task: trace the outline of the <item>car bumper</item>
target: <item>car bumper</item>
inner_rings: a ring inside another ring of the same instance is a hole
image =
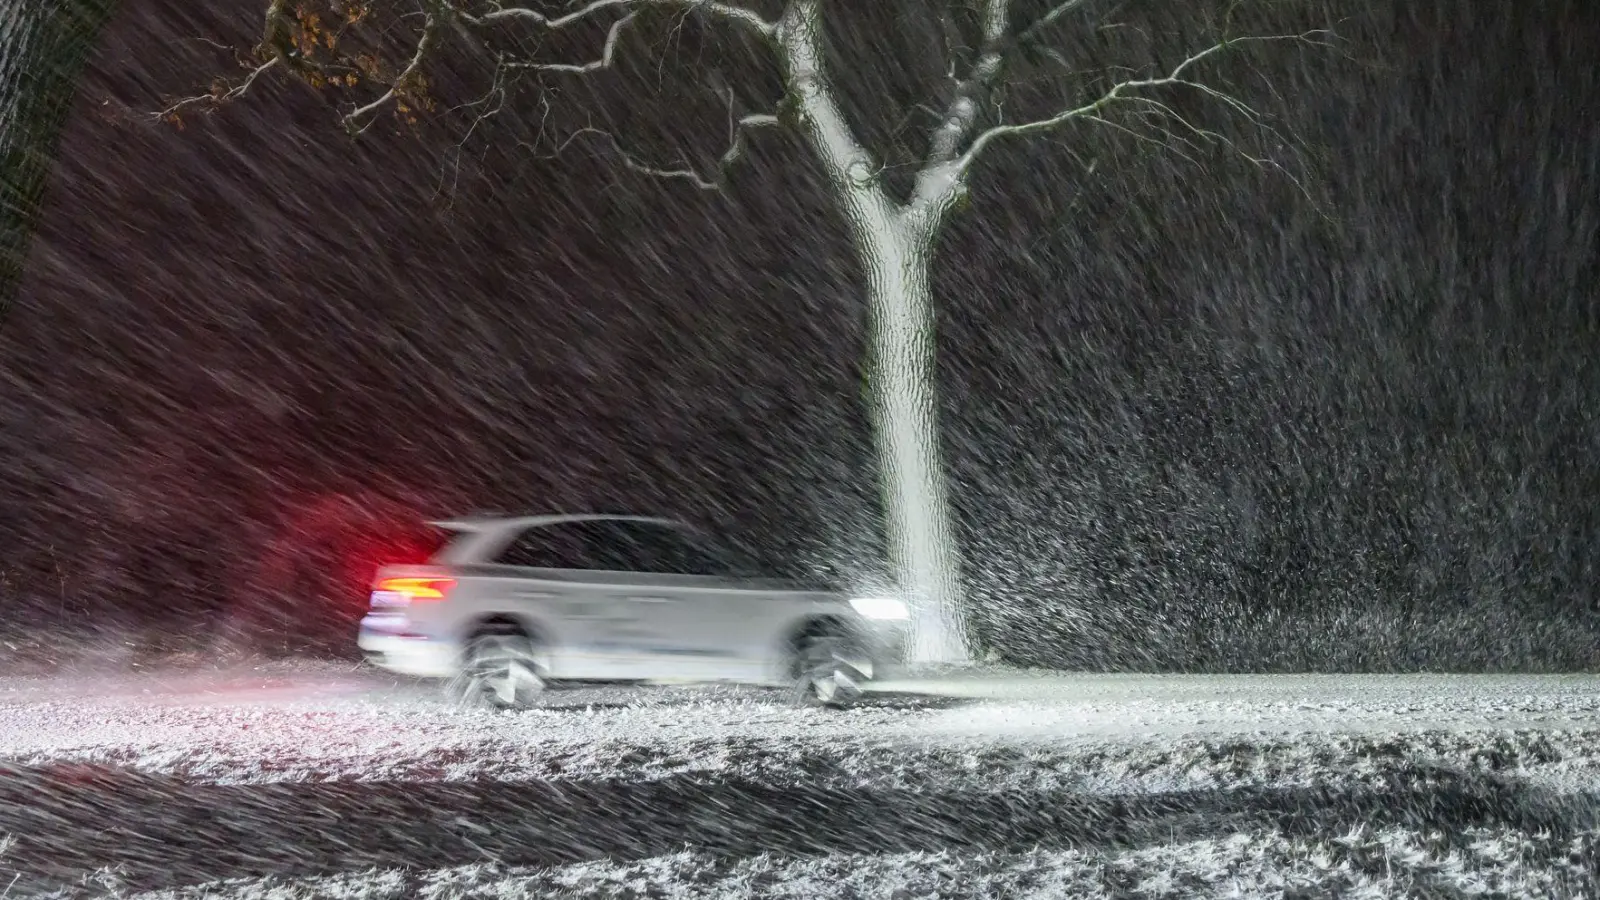
[[[392,672],[421,677],[450,677],[459,671],[460,648],[455,642],[407,630],[404,620],[397,620],[391,616],[369,616],[362,620],[357,642],[367,662]]]
[[[909,629],[904,622],[874,622],[866,630],[864,645],[871,668],[870,676],[874,681],[896,677],[904,668],[908,646]]]

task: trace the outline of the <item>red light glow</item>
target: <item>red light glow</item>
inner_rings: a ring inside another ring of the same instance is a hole
[[[456,583],[453,579],[421,577],[393,577],[379,580],[373,588],[377,591],[393,593],[403,595],[410,601],[435,601],[444,599],[447,593]]]

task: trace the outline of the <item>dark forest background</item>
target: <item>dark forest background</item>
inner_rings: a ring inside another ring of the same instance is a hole
[[[778,564],[869,585],[882,577],[875,480],[858,369],[864,326],[861,277],[816,169],[795,139],[765,135],[721,195],[632,175],[591,144],[551,162],[517,150],[528,115],[457,147],[464,120],[442,108],[412,129],[387,122],[354,143],[340,131],[329,96],[274,78],[246,102],[171,127],[144,114],[236,67],[224,46],[254,43],[261,4],[126,0],[89,61],[46,193],[17,303],[0,330],[0,601],[13,627],[65,632],[91,624],[147,641],[166,633],[277,646],[298,639],[347,646],[372,565],[406,553],[418,518],[474,510],[624,510],[683,516],[737,534]],[[1007,145],[979,169],[972,206],[946,234],[936,268],[946,432],[975,629],[983,647],[1018,663],[1108,669],[1203,670],[1589,669],[1600,659],[1595,583],[1600,392],[1600,6],[1573,0],[1524,4],[1378,0],[1277,9],[1262,25],[1338,23],[1337,51],[1283,45],[1245,55],[1227,71],[1287,135],[1304,186],[1212,147],[1187,160],[1103,127]],[[686,113],[650,67],[637,101],[614,92],[604,107],[646,151],[723,133],[714,93]],[[880,34],[865,17],[838,37],[860,109],[905,90],[861,35]],[[1065,56],[1097,59],[1107,48],[1091,29],[1062,29]]]

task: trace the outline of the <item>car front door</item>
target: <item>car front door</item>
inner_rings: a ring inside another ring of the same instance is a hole
[[[639,574],[635,587],[617,597],[634,608],[638,627],[649,634],[647,650],[658,677],[698,680],[748,678],[751,665],[760,657],[760,649],[743,637],[754,630],[744,627],[754,595],[728,576],[726,562],[695,532],[663,522],[617,521],[612,524],[615,545]]]

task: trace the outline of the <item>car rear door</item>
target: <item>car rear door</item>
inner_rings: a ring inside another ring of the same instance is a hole
[[[565,521],[531,526],[519,534],[494,559],[495,567],[507,574],[491,580],[502,603],[531,618],[543,619],[554,636],[551,664],[556,677],[608,679],[646,677],[640,652],[642,631],[633,606],[625,601],[625,591],[619,591],[619,577],[625,584],[630,576],[618,573],[616,554],[590,521]]]

